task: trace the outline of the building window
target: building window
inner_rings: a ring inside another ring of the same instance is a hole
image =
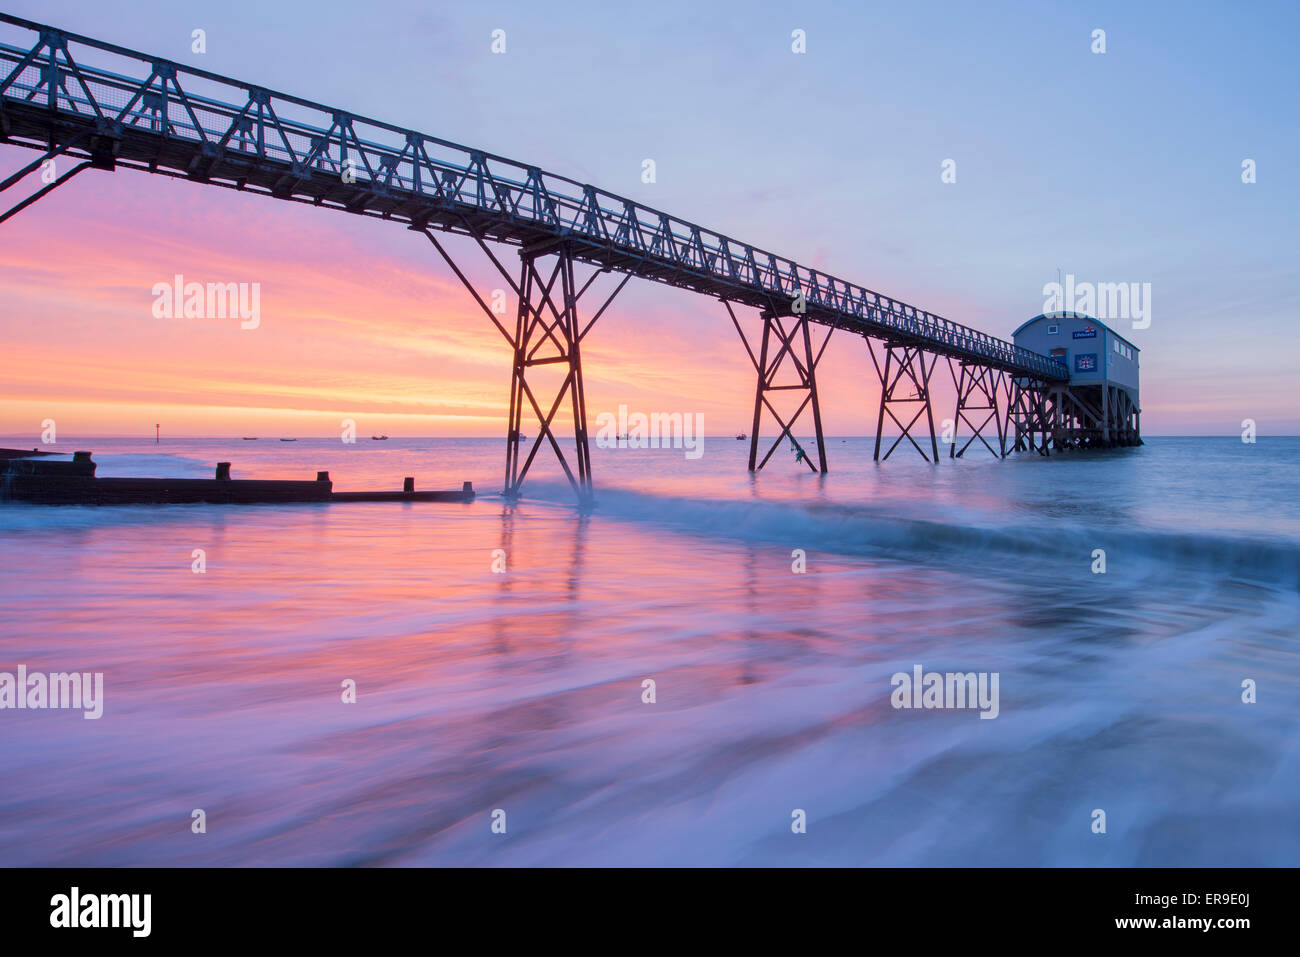
[[[1047,328],[1047,333],[1050,335],[1055,335],[1059,333],[1059,324],[1049,324]]]

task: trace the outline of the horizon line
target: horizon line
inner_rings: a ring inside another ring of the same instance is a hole
[[[228,439],[277,441],[282,438],[317,440],[339,440],[338,434],[322,435],[305,434],[295,435],[244,436],[235,434],[198,434],[182,433],[169,436],[170,440],[185,439]],[[425,439],[484,439],[498,441],[506,437],[499,435],[432,435],[388,435],[382,441]],[[1221,433],[1158,434],[1144,435],[1142,438],[1240,438],[1239,432]],[[132,439],[147,440],[147,434],[78,433],[75,437],[79,439]],[[867,434],[825,434],[824,439],[841,439],[858,438],[875,440],[875,433]],[[747,432],[744,439],[729,433],[699,435],[703,439],[729,439],[733,441],[749,441]],[[1257,438],[1300,438],[1300,433],[1271,434],[1267,433],[1257,433]],[[17,440],[28,441],[24,436],[0,434],[0,441]],[[572,433],[557,433],[555,438],[570,439],[574,437]],[[377,441],[372,438],[363,439],[358,435],[356,442],[343,444],[358,444],[364,441]],[[882,433],[886,437],[898,437],[901,433]],[[37,442],[37,446],[59,444]],[[772,438],[764,434],[760,434],[761,439]],[[807,436],[808,441],[815,441],[815,437]]]

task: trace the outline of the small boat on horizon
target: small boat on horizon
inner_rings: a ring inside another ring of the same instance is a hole
[[[254,441],[258,440],[257,437],[243,437],[241,438],[245,441]]]
[[[747,439],[747,435],[743,432],[734,436],[738,441]]]
[[[388,435],[372,436],[372,441],[384,441],[388,440]]]
[[[295,442],[298,440],[295,438],[280,438],[279,441],[284,442]]]

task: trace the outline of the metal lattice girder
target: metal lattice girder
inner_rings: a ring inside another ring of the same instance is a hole
[[[1069,385],[1053,384],[1048,392],[1052,405],[1052,447],[1057,450],[1134,445],[1141,444],[1136,428],[1137,411],[1128,392],[1120,386],[1108,383]]]
[[[517,297],[516,319],[513,333],[504,326],[433,232],[421,229],[511,347],[513,354],[504,487],[503,494],[515,499],[543,443],[549,444],[581,503],[589,502],[592,494],[592,473],[580,347],[582,341],[637,270],[629,271],[584,324],[579,317],[578,304],[604,270],[594,270],[580,287],[577,282],[572,248],[568,242],[550,243],[520,251],[520,274],[517,282],[480,236],[474,238]],[[540,401],[528,374],[531,368],[560,365],[565,374],[549,404]],[[574,461],[572,466],[554,429],[555,418],[567,399],[574,427]],[[537,429],[525,456],[522,434],[526,409]]]
[[[883,367],[878,360],[872,342],[867,339],[870,353],[881,382],[881,393],[874,457],[878,461],[886,460],[905,437],[926,461],[934,463],[938,462],[938,442],[935,430],[930,393],[930,378],[939,355],[932,355],[928,360],[925,352],[918,347],[888,343],[884,344],[885,360]],[[927,454],[911,435],[911,430],[918,422],[923,414],[926,418],[930,435],[932,456]],[[880,454],[884,421],[887,414],[901,432],[882,458]],[[893,406],[918,404],[915,412],[906,424],[894,414]],[[900,395],[899,389],[910,390],[910,394]]]
[[[769,308],[762,311],[763,329],[758,355],[749,343],[730,303],[722,300],[757,373],[753,421],[750,439],[749,471],[757,471],[764,467],[785,438],[800,452],[798,458],[813,471],[825,473],[828,468],[815,374],[816,367],[829,341],[833,328],[827,330],[819,348],[814,352],[807,317],[802,315],[779,315]],[[816,466],[793,433],[794,424],[807,408],[811,408],[818,457]],[[777,437],[759,462],[757,455],[764,407],[780,427]],[[802,395],[802,400],[790,416],[783,415],[773,404],[767,393],[775,391],[791,391]],[[794,381],[778,384],[777,379],[784,367],[794,372]]]
[[[1133,401],[1132,395],[1125,389],[1116,388],[1118,440],[1119,444],[1126,445],[1143,445],[1140,435],[1139,423],[1140,413]]]
[[[521,275],[514,346],[504,494],[516,497],[544,439],[549,442],[570,483],[582,499],[591,493],[590,455],[586,425],[585,402],[581,376],[580,339],[572,258],[566,245],[558,250],[547,276],[537,268],[540,256],[521,254]],[[528,371],[534,367],[559,363],[567,372],[548,410],[544,412],[529,382]],[[554,417],[567,396],[570,401],[575,433],[576,477],[552,428]],[[531,409],[539,428],[526,457],[521,459],[521,432],[525,404]]]
[[[138,169],[289,200],[527,247],[543,241],[568,240],[573,260],[622,271],[638,263],[645,278],[759,308],[800,299],[806,304],[806,320],[1047,381],[1066,381],[1069,371],[1058,361],[603,190],[496,155],[12,16],[0,15],[0,141],[44,151],[84,135],[87,141],[69,152],[100,165]]]
[[[1042,382],[1033,380],[1012,380],[1011,385],[1012,394],[1009,409],[1009,419],[1015,428],[1015,451],[1035,451],[1044,456],[1050,455],[1050,444],[1053,438],[1054,422],[1058,414],[1059,405],[1048,386]]]
[[[1006,457],[1006,425],[999,409],[999,398],[1003,388],[1004,373],[989,366],[974,364],[949,358],[948,365],[956,391],[956,404],[954,416],[954,431],[950,448],[950,458],[963,456],[967,448],[977,439],[996,457]],[[998,448],[994,449],[982,432],[991,422],[998,433]],[[973,433],[965,444],[958,448],[958,438],[963,421]],[[974,413],[973,419],[968,413]]]

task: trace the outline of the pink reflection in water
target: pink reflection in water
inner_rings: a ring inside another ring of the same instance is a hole
[[[105,717],[93,722],[69,712],[0,712],[0,859],[9,864],[336,864],[1123,863],[1188,860],[1195,853],[1251,862],[1288,845],[1253,840],[1285,814],[1287,737],[1276,698],[1243,717],[1231,695],[1203,692],[1204,674],[1263,668],[1294,683],[1294,587],[1220,584],[1216,604],[1203,602],[1204,575],[1153,567],[1105,582],[1080,574],[1072,552],[1042,548],[1030,562],[1004,532],[980,538],[981,512],[905,557],[907,537],[923,533],[900,513],[944,495],[920,486],[908,500],[895,485],[883,512],[805,496],[823,486],[774,481],[760,497],[681,498],[679,474],[649,480],[662,494],[630,496],[610,488],[593,514],[580,517],[560,495],[510,508],[487,496],[466,507],[387,505],[131,509],[7,509],[0,514],[4,603],[0,669],[104,671]],[[917,663],[935,669],[1001,673],[1001,717],[983,722],[972,712],[906,712],[889,707],[890,676]],[[1189,850],[1170,814],[1191,794],[1207,826],[1251,808],[1249,832]],[[1095,804],[1098,787],[1135,837],[1100,850],[1072,821]],[[1275,784],[1223,788],[1253,761],[1276,768]],[[449,475],[496,466],[496,446],[446,465]],[[390,461],[348,459],[362,482],[393,471]],[[297,472],[323,450],[275,451]],[[792,808],[808,811],[810,832],[795,839],[788,828]],[[507,835],[489,832],[492,809],[508,811]],[[192,809],[207,811],[208,834],[190,833]],[[792,549],[806,549],[808,573],[791,572]],[[192,549],[206,550],[206,574],[191,572]],[[357,704],[340,701],[343,680],[357,682]],[[641,702],[644,679],[656,681],[656,703]],[[494,550],[505,550],[507,573],[491,572]],[[1251,646],[1233,645],[1248,621]]]

